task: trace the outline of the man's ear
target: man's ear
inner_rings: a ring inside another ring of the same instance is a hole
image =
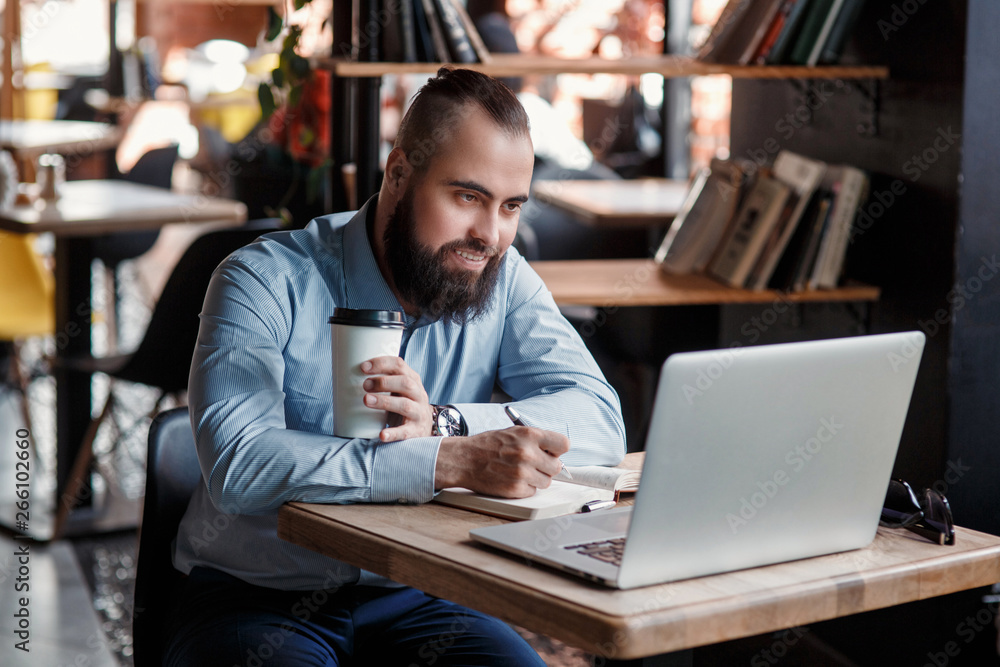
[[[385,175],[384,178],[390,193],[399,197],[405,191],[409,180],[414,171],[412,166],[409,162],[403,149],[399,147],[394,147],[387,158]]]

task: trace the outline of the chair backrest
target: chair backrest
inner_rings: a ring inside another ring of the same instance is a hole
[[[172,177],[174,166],[178,157],[179,147],[176,143],[164,147],[151,149],[142,155],[128,172],[122,176],[123,179],[135,183],[167,189],[172,189]]]
[[[148,436],[147,471],[140,535],[133,612],[134,659],[136,667],[161,664],[163,649],[162,631],[168,620],[166,616],[173,594],[181,584],[181,575],[172,566],[172,544],[189,500],[202,479],[187,407],[182,407],[162,412],[153,419]]]
[[[135,258],[151,249],[159,235],[159,229],[156,230],[109,234],[95,237],[91,240],[91,253],[109,267],[114,267],[123,261]],[[124,174],[112,174],[119,179],[138,184],[146,185],[171,190],[174,166],[177,160],[179,148],[177,144],[172,144],[165,147],[151,149],[142,155],[136,162],[130,171]]]
[[[265,233],[277,229],[278,221],[268,219],[249,223],[242,227],[213,230],[195,239],[184,253],[172,271],[162,291],[142,340],[126,366],[113,375],[117,378],[157,387],[168,393],[181,391],[187,388],[188,374],[200,323],[199,317],[207,288],[214,270],[229,254]]]
[[[0,232],[0,340],[8,341],[27,336],[39,336],[53,333],[55,328],[54,307],[54,281],[50,271],[46,269],[33,247],[34,235]]]

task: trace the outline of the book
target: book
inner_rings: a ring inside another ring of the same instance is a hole
[[[397,4],[382,0],[380,15],[385,17],[384,23],[378,32],[379,44],[379,60],[385,62],[402,62],[404,55],[402,22],[401,17],[401,3]]]
[[[399,18],[400,26],[399,26],[402,37],[403,62],[417,62],[416,29],[414,11],[414,3],[410,0],[399,0],[400,9]]]
[[[804,211],[781,256],[768,284],[769,288],[778,290],[793,291],[793,286],[801,264],[804,260],[813,230],[818,208],[824,194],[818,187],[808,199]]]
[[[775,260],[781,255],[777,247],[783,236],[783,232],[787,228],[799,198],[794,191],[791,191],[778,217],[778,221],[769,232],[744,282],[744,287],[748,289],[757,290],[765,289],[773,271]]]
[[[839,166],[833,169],[837,182],[834,188],[835,194],[832,204],[828,226],[821,243],[810,282],[811,286],[821,289],[831,289],[836,287],[840,276],[849,242],[850,232],[859,207],[867,195],[868,185],[868,177],[862,170],[851,166]]]
[[[788,61],[794,64],[806,65],[813,47],[835,0],[811,0],[808,13],[803,19],[802,26],[788,57]]]
[[[824,46],[841,10],[844,5],[845,0],[834,0],[829,12],[817,36],[806,62],[807,66],[815,66],[818,62]]]
[[[736,209],[738,198],[738,186],[733,184],[730,164],[725,167],[703,168],[697,173],[678,213],[673,220],[656,253],[654,259],[661,269],[671,274],[684,274],[701,271],[708,263]]]
[[[567,466],[566,470],[572,475],[572,480],[554,479],[547,489],[539,489],[530,497],[517,499],[503,498],[478,494],[465,488],[450,488],[441,490],[432,501],[437,503],[510,519],[525,520],[547,518],[580,512],[586,503],[598,500],[616,500],[620,493],[636,491],[642,470],[630,467],[628,457],[619,467],[597,466]]]
[[[817,204],[814,216],[811,221],[809,237],[803,255],[799,258],[794,275],[792,285],[792,291],[802,291],[811,287],[809,282],[815,263],[821,241],[828,227],[834,194],[831,190],[821,189],[818,193]]]
[[[710,32],[708,36],[699,49],[697,55],[697,59],[706,62],[720,62],[717,58],[723,47],[730,39],[735,32],[740,22],[741,17],[748,11],[751,5],[751,0],[729,0]]]
[[[823,46],[818,63],[823,64],[835,64],[839,61],[848,38],[853,31],[859,19],[865,0],[846,0]]]
[[[479,62],[484,63],[488,63],[492,60],[491,56],[474,23],[461,1],[462,0],[453,0],[454,6],[460,20]]]
[[[453,62],[467,64],[476,62],[476,54],[466,33],[452,0],[435,0],[439,20],[451,54]]]
[[[789,11],[792,9],[798,0],[783,0],[783,1],[767,29],[751,60],[755,64],[764,64],[767,55],[774,46],[783,28],[788,16]]]
[[[807,15],[807,11],[813,0],[798,0],[791,8],[774,45],[764,58],[764,63],[768,65],[775,65],[785,63],[800,31],[803,20]]]
[[[767,287],[782,255],[786,249],[815,191],[818,187],[828,166],[822,161],[814,160],[783,149],[776,158],[773,167],[774,177],[790,187],[793,193],[786,206],[787,215],[783,215],[771,238],[766,246],[747,286],[751,289],[761,290]]]
[[[748,195],[718,253],[709,266],[709,273],[722,282],[734,287],[744,287],[748,276],[768,237],[779,220],[791,190],[775,178],[768,176],[759,176]]]
[[[771,22],[753,57],[752,62],[757,65],[764,65],[767,61],[767,57],[778,41],[778,38],[785,27],[785,22],[788,21],[788,16],[795,7],[799,0],[784,0]]]
[[[758,0],[754,5],[754,11],[747,14],[745,21],[745,27],[742,33],[742,40],[737,44],[741,51],[735,60],[739,64],[746,65],[752,62],[776,17],[784,4],[786,0]]]
[[[413,16],[414,20],[417,62],[433,62],[437,60],[436,55],[426,12],[425,11],[423,0],[412,0]]]
[[[435,61],[443,63],[450,62],[451,58],[448,47],[435,5],[435,0],[415,0],[415,2],[421,2],[424,9],[424,13],[431,36],[433,45],[434,57],[429,61]]]

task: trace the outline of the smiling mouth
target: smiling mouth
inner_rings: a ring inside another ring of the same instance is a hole
[[[478,262],[484,260],[486,256],[484,255],[477,255],[470,253],[466,251],[456,249],[455,252],[460,256],[468,260]]]

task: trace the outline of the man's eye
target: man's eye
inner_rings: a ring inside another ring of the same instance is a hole
[[[468,202],[472,202],[476,200],[475,194],[467,193],[461,193],[459,196],[463,201]]]

